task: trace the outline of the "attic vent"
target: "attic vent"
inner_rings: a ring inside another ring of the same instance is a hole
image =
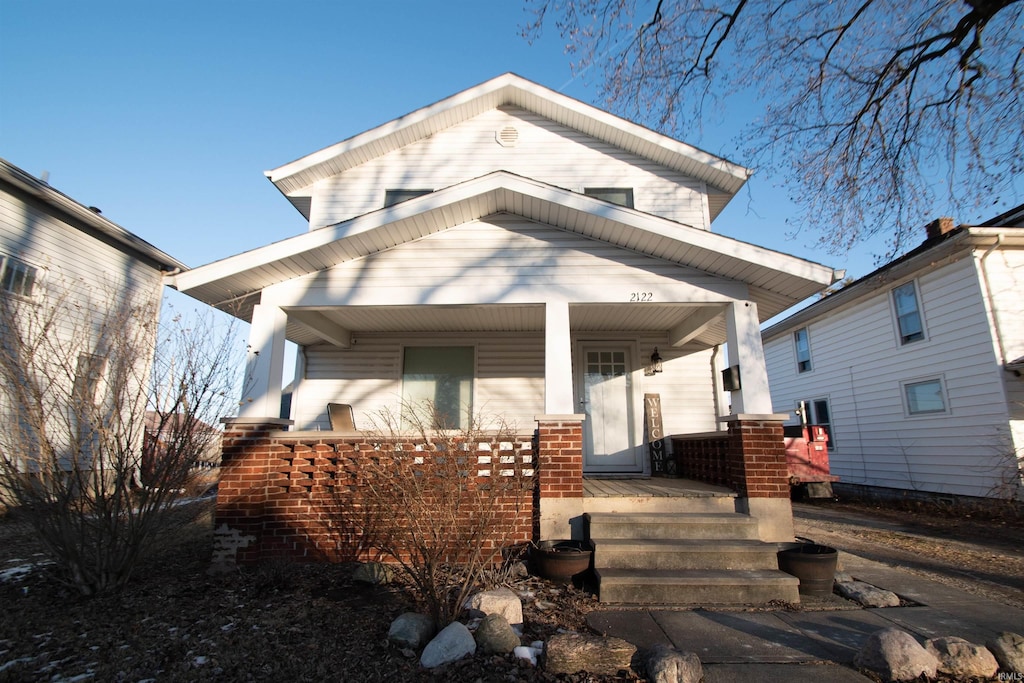
[[[507,126],[497,132],[496,137],[498,144],[505,147],[513,147],[517,144],[519,136],[517,129],[512,126]]]

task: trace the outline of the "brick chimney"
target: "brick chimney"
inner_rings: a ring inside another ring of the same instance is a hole
[[[953,230],[955,226],[952,218],[948,217],[941,217],[934,220],[925,226],[927,239],[933,239],[944,235]]]

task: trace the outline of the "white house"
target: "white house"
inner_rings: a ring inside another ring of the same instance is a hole
[[[73,395],[77,401],[88,395],[99,403],[102,397],[97,393],[104,380],[108,344],[98,338],[105,323],[108,328],[128,306],[151,318],[134,320],[140,327],[157,320],[166,272],[184,268],[184,264],[106,218],[96,208],[84,206],[46,183],[0,158],[0,296],[11,321],[25,321],[33,317],[53,323],[43,331],[49,340],[45,347],[50,353],[64,353],[68,356],[34,364],[35,369],[53,366],[46,381],[65,381],[64,399]],[[7,420],[18,420],[21,415],[6,391],[0,398],[0,414]],[[144,348],[135,359],[147,369],[153,348]],[[129,339],[125,329],[116,332]]]
[[[927,238],[919,247],[765,330],[763,336],[774,410],[793,413],[799,401],[807,402],[809,422],[826,425],[831,435],[830,458],[832,473],[841,477],[836,491],[856,491],[905,496],[916,494],[1022,499],[1020,463],[1024,448],[1024,262],[1024,206],[976,226],[954,226],[951,219],[940,219],[927,226]]]
[[[772,412],[758,324],[835,281],[833,269],[711,232],[712,222],[746,181],[749,170],[511,74],[506,74],[268,172],[267,177],[310,223],[308,232],[173,276],[172,286],[252,323],[249,383],[239,416],[227,428],[264,431],[276,447],[331,446],[327,403],[353,405],[357,427],[367,425],[367,414],[430,396],[457,418],[469,409],[500,415],[518,425],[526,440],[539,433],[536,449],[540,490],[539,533],[544,539],[577,533],[584,508],[584,477],[650,477],[652,464],[644,446],[644,395],[658,395],[666,434],[725,434],[730,423],[782,424]],[[765,524],[763,536],[792,536],[787,491],[760,495],[753,479],[736,483],[745,506],[778,510],[779,525]],[[288,415],[280,414],[285,339],[298,343],[298,368]],[[726,366],[739,366],[742,385],[724,397],[720,372]],[[254,492],[244,485],[226,508],[250,505]],[[558,449],[544,439],[564,429]],[[247,524],[245,514],[230,517],[231,524]]]

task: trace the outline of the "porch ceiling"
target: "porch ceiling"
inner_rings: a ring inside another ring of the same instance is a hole
[[[545,321],[544,305],[458,306],[388,306],[382,307],[344,306],[328,309],[301,309],[302,314],[314,313],[330,323],[353,334],[404,334],[428,332],[433,334],[488,333],[543,333]],[[665,334],[667,344],[673,331],[685,327],[686,323],[704,315],[712,318],[712,322],[688,340],[703,346],[711,346],[725,342],[725,324],[715,307],[699,307],[681,304],[602,304],[570,305],[570,329],[577,333],[632,333],[641,332]],[[324,339],[292,315],[289,319],[286,333],[289,340],[301,345],[324,343]]]
[[[169,285],[247,321],[262,289],[395,247],[459,225],[499,213],[511,213],[626,249],[746,284],[763,321],[834,282],[834,270],[815,263],[566,190],[506,172],[496,172],[334,225],[312,231],[167,278]]]

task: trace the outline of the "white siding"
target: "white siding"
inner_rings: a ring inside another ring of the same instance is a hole
[[[159,301],[162,291],[162,279],[157,269],[147,266],[118,248],[69,225],[40,206],[23,201],[20,197],[0,191],[0,252],[14,256],[39,269],[39,287],[55,292],[71,288],[73,302],[83,309],[99,313],[120,301],[126,292],[131,291],[137,296],[153,302]]]
[[[798,374],[792,333],[765,344],[774,410],[791,413],[799,399],[827,398],[830,404],[832,424],[838,447],[830,454],[832,472],[849,483],[974,496],[991,495],[1003,479],[1008,415],[1003,397],[1002,370],[998,367],[980,287],[972,259],[968,258],[922,273],[916,281],[927,339],[901,346],[896,330],[890,295],[894,282],[871,298],[808,325],[813,370]],[[906,416],[901,382],[938,377],[945,385],[948,414],[929,416]]]
[[[1024,357],[1024,250],[999,249],[986,256],[979,256],[979,273],[985,275],[991,301],[990,312],[993,326],[998,330],[1001,351],[1006,362],[1011,362]],[[1006,372],[1003,376],[1006,388],[1006,399],[1011,418],[1010,423],[1011,434],[1010,445],[1007,450],[1016,457],[1024,459],[1024,378]]]
[[[535,417],[544,413],[544,334],[530,333],[509,335],[438,336],[361,335],[351,349],[344,350],[322,345],[306,347],[305,377],[296,383],[292,417],[297,430],[329,430],[326,406],[329,402],[348,403],[354,406],[357,428],[371,429],[374,415],[385,409],[397,412],[402,392],[402,349],[408,345],[430,345],[473,346],[476,351],[474,410],[486,416],[500,416],[521,429],[533,430]],[[716,428],[712,386],[711,350],[693,353],[665,348],[664,337],[647,335],[596,335],[590,333],[573,336],[584,340],[618,341],[635,344],[641,350],[640,361],[657,345],[665,361],[665,372],[645,378],[641,362],[633,375],[638,409],[644,393],[660,393],[664,415],[664,427],[667,434],[711,431]],[[642,434],[642,425],[638,417],[637,428]]]
[[[492,110],[437,134],[318,183],[313,189],[310,229],[314,229],[382,208],[386,189],[439,189],[498,170],[504,170],[570,190],[581,191],[586,187],[629,187],[634,189],[635,209],[701,228],[709,229],[704,197],[705,185],[699,181],[521,109],[509,108]],[[519,136],[516,146],[504,147],[496,143],[496,133],[506,126],[514,126]]]
[[[391,302],[399,301],[398,292],[412,292],[417,304],[445,303],[447,292],[470,289],[495,292],[495,301],[499,300],[502,292],[512,294],[530,287],[547,286],[550,292],[568,293],[573,287],[594,291],[617,286],[609,301],[628,301],[628,288],[685,285],[717,291],[735,287],[735,283],[692,269],[651,258],[604,243],[509,215],[500,215],[487,220],[471,222],[411,243],[293,281],[286,287],[339,305],[366,303],[368,297]],[[654,300],[663,303],[673,300],[659,295]]]

